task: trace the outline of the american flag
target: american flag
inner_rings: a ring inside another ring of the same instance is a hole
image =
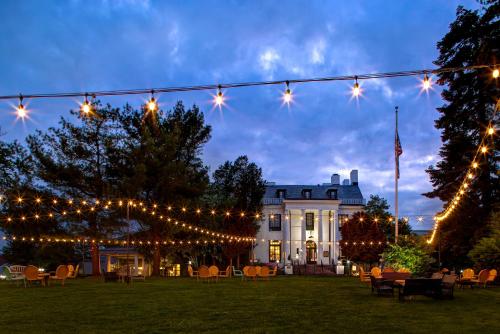
[[[399,163],[399,156],[402,155],[403,151],[399,137],[398,133],[396,130],[395,141],[395,151],[396,169],[396,175],[398,180],[400,178]]]

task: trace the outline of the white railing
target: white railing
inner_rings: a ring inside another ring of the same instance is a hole
[[[263,198],[263,205],[281,205],[283,201],[283,199],[279,198]]]
[[[346,205],[365,205],[366,203],[365,199],[341,199],[341,204]]]
[[[366,203],[365,199],[341,199],[341,204],[346,205],[366,205]],[[284,202],[282,198],[263,198],[263,205],[280,205]],[[302,200],[306,200],[304,199],[299,199]]]

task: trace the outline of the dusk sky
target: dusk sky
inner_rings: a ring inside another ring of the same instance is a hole
[[[23,1],[5,0],[0,2],[0,95],[142,88],[331,76],[432,68],[438,53],[435,45],[446,33],[460,3],[469,8],[478,8],[475,1],[291,1],[150,1],[146,0],[72,1]],[[223,162],[244,154],[261,166],[266,180],[284,184],[317,184],[330,181],[330,174],[337,172],[347,179],[350,169],[359,169],[360,188],[367,199],[370,194],[378,194],[394,202],[394,105],[400,108],[400,136],[404,152],[401,158],[400,215],[425,216],[424,228],[432,225],[431,216],[441,208],[441,202],[420,196],[432,188],[424,169],[438,161],[440,137],[433,124],[438,115],[435,108],[443,104],[438,86],[427,94],[420,91],[420,77],[360,81],[364,96],[357,101],[350,96],[351,82],[337,82],[291,85],[295,100],[290,108],[283,107],[280,99],[285,86],[243,88],[226,90],[227,106],[220,111],[212,107],[212,92],[166,94],[158,96],[163,109],[169,109],[180,99],[187,105],[198,104],[213,128],[212,138],[204,149],[204,161],[214,170]],[[69,110],[78,106],[76,99],[26,101],[32,119],[25,122],[16,121],[12,106],[18,101],[0,102],[0,124],[5,140],[17,139],[21,141],[35,130],[57,125],[60,116],[70,117]],[[118,107],[128,102],[138,107],[147,96],[101,99]]]

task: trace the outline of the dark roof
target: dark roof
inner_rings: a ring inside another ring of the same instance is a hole
[[[328,192],[330,190],[337,190],[337,199],[363,199],[361,191],[358,185],[267,185],[264,198],[277,198],[277,190],[285,190],[286,192],[285,199],[304,199],[303,192],[305,190],[311,190],[311,199],[330,199]]]

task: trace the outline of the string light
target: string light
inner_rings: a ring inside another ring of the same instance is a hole
[[[289,81],[286,81],[286,89],[283,95],[283,102],[288,105],[292,102],[292,93],[289,87]]]
[[[427,76],[430,74],[438,75],[443,73],[447,73],[469,71],[494,67],[491,65],[474,65],[472,66],[443,68],[392,72],[373,73],[354,75],[345,75],[332,77],[310,78],[289,80],[290,83],[324,82],[350,80],[354,79],[356,82],[353,88],[353,96],[357,97],[362,94],[362,90],[357,81],[360,79],[366,80],[371,79],[404,77],[422,75]],[[53,98],[83,97],[87,95],[95,96],[119,96],[145,94],[153,92],[151,89],[130,89],[126,90],[96,91],[89,93],[76,92],[56,93],[44,93],[28,94],[24,96],[32,99]],[[221,107],[224,103],[224,97],[221,89],[221,85],[199,85],[197,86],[186,86],[162,88],[155,88],[154,92],[161,93],[169,93],[218,89],[217,94],[214,98],[215,105]],[[260,82],[253,82],[231,83],[224,84],[224,88],[235,88],[284,84],[283,81],[262,81]],[[150,111],[157,111],[158,105],[152,96],[146,107]],[[18,117],[23,118],[27,116],[27,112],[21,102],[18,108]],[[22,95],[5,95],[0,97],[0,100],[18,99],[22,100]],[[493,78],[498,78],[499,71],[496,67],[492,72]],[[429,78],[429,85],[432,83]]]
[[[357,80],[358,80],[358,78],[356,75],[355,79],[355,83],[352,89],[352,96],[356,98],[361,94],[361,89]]]
[[[478,147],[472,162],[471,166],[465,175],[464,179],[456,194],[452,197],[444,211],[434,216],[434,226],[432,230],[430,238],[426,241],[430,245],[434,240],[441,221],[445,220],[446,218],[450,216],[459,205],[466,191],[470,187],[466,180],[468,179],[471,180],[475,177],[471,170],[476,169],[479,165],[476,160],[480,152],[484,154],[488,153],[488,147],[484,145],[488,135],[492,135],[494,133],[493,122],[494,121],[490,121],[490,123],[486,130]],[[495,108],[492,118],[494,120],[497,112],[500,106],[500,99]]]
[[[152,90],[151,93],[151,97],[147,104],[147,108],[149,112],[156,112],[158,107],[157,101],[155,99],[154,94],[154,90]]]
[[[497,68],[496,68],[492,71],[492,75],[494,79],[497,79],[499,77],[500,73],[499,69]]]
[[[422,88],[426,91],[428,91],[431,87],[431,81],[427,74],[427,72],[424,76],[424,78],[422,82]]]
[[[85,96],[84,101],[81,106],[80,109],[83,113],[88,115],[91,111],[91,105],[89,103],[88,99],[88,95],[86,92]]]
[[[18,106],[16,110],[17,110],[17,117],[21,119],[24,119],[27,115],[27,111],[25,107],[22,102],[23,102],[23,97],[20,93],[19,98],[19,102]]]
[[[222,107],[224,103],[224,96],[221,89],[221,87],[219,84],[217,93],[214,98],[214,102],[217,107],[222,108]]]

